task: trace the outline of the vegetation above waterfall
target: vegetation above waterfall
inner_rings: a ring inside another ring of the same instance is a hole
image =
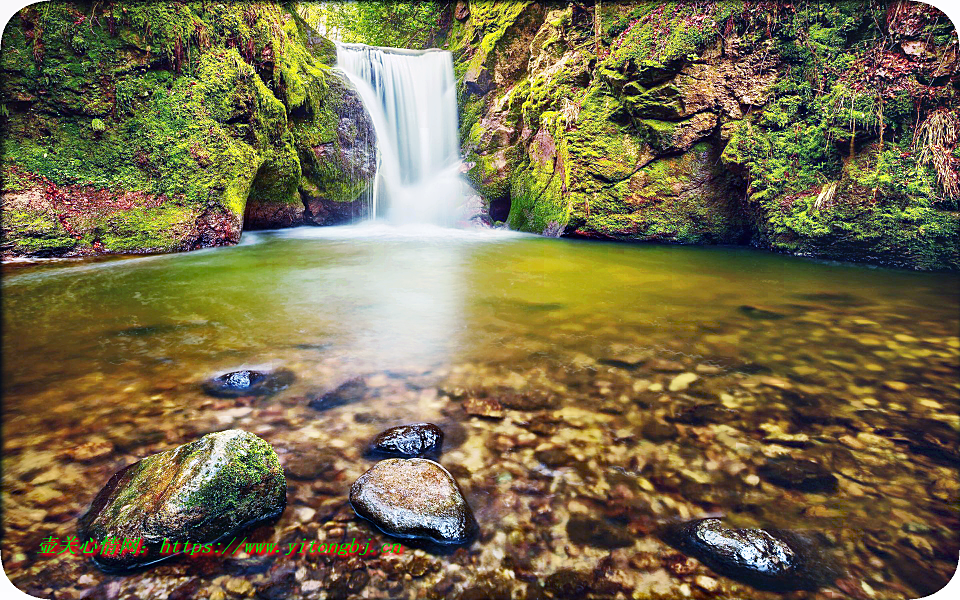
[[[434,45],[435,39],[440,30],[440,20],[443,13],[443,3],[430,1],[418,2],[361,1],[352,2],[299,3],[300,14],[309,22],[319,24],[330,35],[343,42],[360,43],[377,46],[422,49]]]

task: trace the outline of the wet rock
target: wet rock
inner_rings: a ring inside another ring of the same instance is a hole
[[[358,377],[349,380],[332,390],[319,395],[311,400],[307,405],[311,408],[321,411],[361,401],[366,398],[370,390],[363,378]]]
[[[479,528],[471,510],[452,475],[440,465],[427,459],[414,458],[410,459],[388,459],[378,463],[355,482],[350,491],[350,501],[358,515],[369,520],[387,534],[405,538],[423,538],[442,544],[462,544],[471,540]]]
[[[428,423],[415,423],[395,427],[385,430],[375,437],[371,444],[370,451],[375,454],[389,456],[407,458],[439,454],[443,443],[444,434],[438,426]]]
[[[789,457],[779,457],[769,460],[757,470],[760,476],[764,479],[780,487],[808,492],[834,492],[837,488],[837,478],[819,463],[809,460],[800,460]]]
[[[557,468],[569,466],[573,459],[566,451],[561,448],[550,448],[548,449],[540,450],[535,453],[536,458],[544,465],[551,468]]]
[[[733,529],[724,527],[719,519],[709,518],[669,526],[664,533],[665,540],[679,550],[701,561],[720,574],[742,581],[759,588],[781,591],[797,589],[812,589],[818,586],[818,578],[811,573],[811,547],[806,541],[793,534],[774,530],[750,529]]]
[[[233,398],[247,396],[271,396],[286,388],[296,379],[292,372],[282,369],[272,372],[266,372],[247,370],[242,370],[226,373],[213,378],[202,385],[203,391],[208,395],[221,398]]]
[[[572,542],[600,548],[611,549],[630,546],[634,544],[634,537],[624,530],[611,524],[604,519],[598,519],[582,514],[575,513],[570,516],[566,528],[567,533]]]
[[[681,409],[668,418],[668,420],[678,423],[689,425],[701,426],[709,423],[725,423],[737,419],[738,413],[719,404],[700,404]]]
[[[171,450],[147,457],[117,472],[95,498],[87,512],[79,520],[80,540],[93,539],[101,543],[107,538],[141,538],[144,550],[138,554],[129,552],[115,556],[96,556],[93,562],[106,571],[121,571],[148,565],[173,556],[159,553],[164,540],[200,543],[209,543],[234,534],[252,524],[277,517],[286,506],[286,482],[277,456],[271,445],[251,433],[234,429],[209,434],[195,441]]]
[[[754,320],[777,320],[782,319],[786,316],[784,314],[769,310],[749,305],[742,305],[737,308],[739,312]]]

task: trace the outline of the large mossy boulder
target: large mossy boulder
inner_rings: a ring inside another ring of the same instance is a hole
[[[907,0],[871,6],[868,2],[831,3],[814,13],[784,4],[774,17],[743,10],[737,3],[639,2],[551,5],[537,12],[526,3],[474,2],[452,19],[447,38],[460,82],[461,142],[472,183],[491,205],[510,206],[509,227],[550,236],[566,235],[632,241],[667,241],[681,243],[743,243],[800,255],[870,262],[919,269],[960,269],[960,121],[956,89],[960,82],[956,32],[947,16],[928,5]]]
[[[340,131],[342,118],[364,119],[342,108],[346,87],[331,67],[333,47],[278,3],[255,4],[191,2],[82,5],[59,0],[22,9],[12,18],[3,32],[2,103],[2,251],[4,256],[75,256],[88,254],[169,252],[237,243],[242,230],[297,225],[308,220],[302,190],[336,189],[336,201],[351,202],[367,188],[374,174],[342,159],[345,151],[355,163],[374,162],[373,146],[346,145]]]
[[[177,553],[163,547],[164,542],[179,543],[181,552],[185,542],[207,544],[232,536],[248,526],[280,516],[286,505],[286,481],[277,455],[269,443],[253,434],[240,430],[229,430],[209,434],[193,442],[145,458],[117,472],[97,495],[88,510],[79,520],[79,538],[84,542],[92,538],[99,546],[108,540],[138,540],[143,543],[140,553],[124,552],[113,556],[100,554],[93,559],[96,564],[106,571],[121,571],[145,566],[171,557]]]

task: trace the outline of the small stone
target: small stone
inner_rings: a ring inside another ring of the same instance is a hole
[[[678,434],[677,428],[670,424],[662,422],[656,419],[652,419],[644,424],[641,428],[641,436],[645,439],[657,443],[668,441],[676,438]]]
[[[371,389],[366,383],[364,379],[357,377],[349,380],[341,384],[332,390],[318,395],[308,402],[309,407],[315,410],[322,411],[349,404],[361,401],[367,397]]]
[[[668,420],[682,424],[699,426],[711,423],[724,423],[737,419],[739,415],[737,411],[729,409],[720,404],[712,403],[714,404],[700,404],[683,408],[668,418]]]
[[[690,372],[686,372],[675,377],[669,384],[669,391],[673,392],[685,390],[694,382],[700,378],[695,374]]]
[[[463,404],[464,410],[468,415],[497,419],[503,418],[503,413],[501,404],[496,399],[487,397],[470,397]]]
[[[535,452],[535,456],[541,463],[550,468],[559,468],[568,466],[573,462],[573,457],[561,448],[548,448]]]
[[[769,376],[761,376],[760,379],[760,383],[764,385],[781,389],[789,389],[792,387],[790,383],[784,380],[775,377]]]
[[[611,549],[625,547],[633,545],[635,540],[633,536],[623,529],[612,525],[604,519],[593,518],[580,513],[575,513],[570,516],[566,528],[568,536],[574,543],[593,546],[599,548]]]
[[[438,426],[428,423],[415,423],[395,427],[385,430],[375,437],[371,444],[370,451],[376,454],[395,457],[409,458],[427,455],[434,455],[439,454],[443,441],[443,432]]]
[[[108,441],[104,440],[91,440],[76,447],[66,450],[64,454],[75,460],[83,462],[90,462],[110,455],[114,450],[114,445]]]
[[[834,492],[837,488],[837,478],[818,463],[808,460],[800,460],[785,456],[771,459],[758,469],[759,475],[768,481],[781,487],[808,492]]]
[[[405,538],[425,538],[441,544],[464,544],[474,537],[479,528],[471,510],[452,475],[440,465],[428,459],[414,458],[410,459],[389,459],[381,461],[359,478],[350,488],[350,501],[358,515],[369,520],[387,534]]]
[[[705,575],[699,575],[695,577],[694,582],[698,587],[708,592],[713,592],[717,590],[719,586],[718,580]]]
[[[649,365],[652,370],[662,372],[681,372],[685,370],[685,366],[681,363],[658,358],[650,361]]]
[[[243,370],[226,373],[213,378],[202,385],[203,391],[210,396],[222,398],[234,398],[246,396],[271,396],[289,386],[295,379],[294,374],[287,370],[281,369],[273,372],[264,372],[249,370]]]
[[[253,434],[239,430],[229,430],[209,434],[193,442],[145,458],[117,472],[95,498],[89,509],[79,520],[79,539],[93,539],[99,544],[107,538],[141,538],[146,551],[138,554],[124,553],[113,556],[96,556],[93,560],[103,571],[119,571],[154,564],[177,554],[160,552],[164,539],[205,544],[214,542],[256,523],[280,516],[286,504],[286,483],[278,457],[269,444]]]
[[[900,392],[906,391],[909,387],[906,383],[898,381],[885,381],[884,384],[889,389]]]
[[[771,310],[749,305],[742,305],[737,308],[739,312],[754,320],[778,320],[784,318],[785,315]]]
[[[246,579],[238,577],[232,577],[226,581],[225,586],[226,590],[236,594],[245,595],[252,590],[252,584]]]

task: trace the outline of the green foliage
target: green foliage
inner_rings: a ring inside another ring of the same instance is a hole
[[[439,30],[439,19],[444,4],[437,2],[351,1],[347,2],[330,2],[315,4],[305,11],[308,17],[323,25],[327,34],[344,42],[403,48],[425,48],[431,46]]]

